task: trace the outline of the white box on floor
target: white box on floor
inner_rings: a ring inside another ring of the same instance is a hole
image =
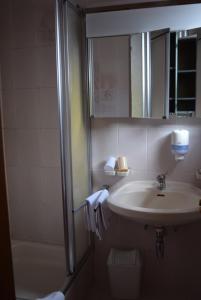
[[[128,251],[114,249],[112,248],[109,254],[107,264],[109,277],[111,294],[113,298],[120,299],[136,299],[139,297],[140,293],[141,276],[142,270],[142,261],[141,256],[139,250],[136,249]]]

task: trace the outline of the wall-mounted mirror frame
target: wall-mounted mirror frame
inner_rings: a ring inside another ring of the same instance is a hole
[[[170,31],[179,31],[188,30],[197,27],[201,27],[201,21],[200,17],[201,11],[201,4],[197,4],[193,5],[185,5],[153,8],[149,8],[138,10],[119,11],[100,13],[102,14],[96,13],[87,15],[86,22],[86,29],[87,38],[122,35],[127,34],[131,36],[135,34],[143,33],[145,34],[150,31],[160,30],[162,28],[170,28]],[[169,101],[163,101],[163,113],[161,113],[161,107],[159,111],[155,111],[148,106],[146,109],[144,104],[142,104],[141,110],[137,110],[132,98],[129,117],[140,117],[169,118]],[[166,80],[167,84],[165,88],[165,99],[169,98],[169,87],[168,89],[169,73],[171,71],[167,67],[166,74]],[[169,53],[168,47],[166,46],[166,66],[168,65]],[[169,47],[170,49],[170,36],[167,35],[166,41],[167,46],[169,39]],[[170,116],[172,117],[181,116],[182,114],[177,113]],[[131,79],[131,96],[134,92]],[[131,78],[134,72],[131,64]],[[199,113],[196,112],[193,116],[200,117]],[[151,98],[153,104],[153,91],[151,91]],[[153,73],[151,73],[151,79],[154,79]],[[199,106],[196,103],[196,110]],[[135,106],[135,110],[131,108]],[[149,83],[146,78],[146,83]],[[149,101],[145,102],[149,104]],[[157,97],[156,93],[155,97]]]
[[[170,35],[169,28],[157,31],[141,33],[137,33],[130,35],[94,38],[88,39],[89,59],[89,84],[91,116],[96,117],[124,117],[147,118],[156,117],[154,118],[168,117],[169,85],[169,51]],[[158,100],[165,99],[162,101]]]

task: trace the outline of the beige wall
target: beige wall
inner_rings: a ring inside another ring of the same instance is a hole
[[[63,226],[60,171],[58,118],[56,86],[55,44],[54,21],[54,0],[39,1],[29,0],[10,1],[1,1],[0,18],[0,58],[2,70],[3,120],[5,144],[5,154],[12,237],[16,239],[59,244],[63,244]]]
[[[112,184],[118,181],[122,184],[127,181],[132,180],[155,179],[157,174],[168,171],[167,180],[173,180],[191,182],[201,187],[201,182],[196,180],[195,175],[195,169],[201,167],[201,120],[183,121],[179,120],[175,123],[167,120],[158,120],[94,119],[92,123],[92,168],[94,187],[95,190],[103,184]],[[108,289],[108,282],[106,265],[107,257],[111,247],[123,249],[139,248],[142,252],[144,261],[144,267],[143,290],[149,297],[158,293],[160,299],[173,299],[173,296],[179,295],[177,299],[192,299],[201,297],[201,292],[199,279],[201,276],[201,262],[200,258],[201,248],[201,241],[200,237],[201,223],[187,225],[182,227],[175,233],[172,227],[168,230],[168,234],[165,238],[165,258],[161,261],[157,260],[155,254],[155,232],[151,227],[145,232],[143,226],[113,214],[110,227],[105,234],[103,241],[96,240],[95,251],[95,278],[98,286],[102,289]],[[176,163],[170,149],[170,132],[176,128],[184,128],[190,130],[190,151],[183,162]],[[129,167],[132,168],[132,174],[128,177],[123,179],[117,177],[105,176],[103,172],[104,161],[111,155],[117,156],[120,155],[127,155]],[[164,298],[160,298],[163,294]]]

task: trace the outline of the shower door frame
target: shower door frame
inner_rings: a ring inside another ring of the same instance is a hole
[[[59,115],[60,137],[60,154],[61,164],[62,186],[63,213],[64,227],[64,236],[65,246],[66,264],[67,276],[74,275],[79,271],[90,255],[92,247],[92,238],[90,238],[90,244],[84,256],[78,264],[76,260],[74,217],[73,194],[72,169],[71,136],[71,126],[70,103],[70,84],[69,80],[70,76],[69,64],[68,37],[68,24],[67,19],[68,7],[72,8],[78,15],[84,19],[82,12],[67,0],[56,0],[56,22],[55,26],[56,30],[56,51],[57,73],[57,89],[58,99]],[[89,118],[86,120],[88,131],[88,142],[87,146],[89,166],[89,179],[90,179],[90,153],[91,149],[90,142],[90,130],[89,109],[87,105],[85,115]],[[83,89],[83,97],[87,97],[87,86],[85,70],[86,70],[86,49],[83,54],[83,82],[84,80]],[[89,191],[91,191],[91,179],[89,181]],[[82,31],[85,25],[82,21]]]

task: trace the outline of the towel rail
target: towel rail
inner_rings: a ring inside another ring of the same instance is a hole
[[[87,204],[85,201],[83,202],[82,203],[78,208],[74,209],[72,209],[72,212],[75,213],[79,212],[80,210],[86,206],[87,206]],[[108,191],[110,188],[110,186],[108,185],[103,185],[99,190],[107,189]],[[97,203],[94,209],[94,211],[96,211],[99,205],[99,203]]]

